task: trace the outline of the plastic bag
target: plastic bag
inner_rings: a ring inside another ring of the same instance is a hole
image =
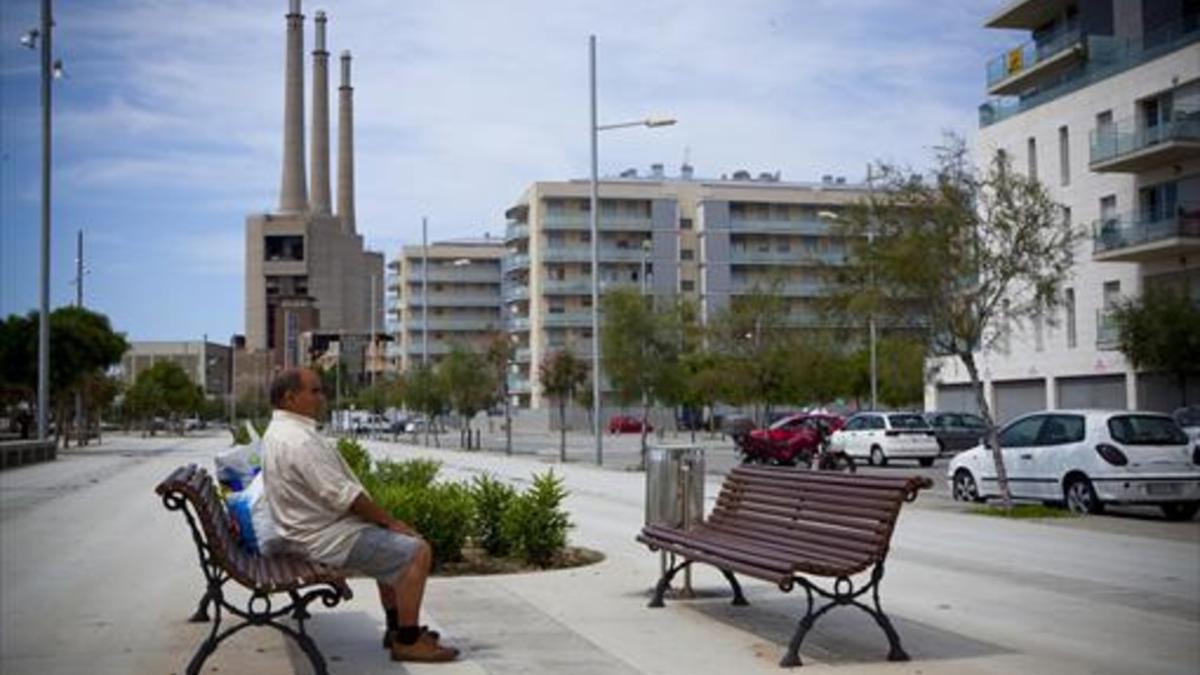
[[[233,492],[240,492],[244,490],[261,470],[262,463],[261,456],[261,439],[252,425],[248,420],[246,426],[252,441],[248,444],[234,446],[228,450],[218,453],[214,458],[217,481]]]
[[[279,538],[265,494],[264,476],[260,471],[245,489],[227,498],[227,509],[237,524],[238,535],[243,546],[250,553],[270,554],[277,547]]]

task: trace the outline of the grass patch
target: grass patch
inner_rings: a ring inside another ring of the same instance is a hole
[[[1076,516],[1068,509],[1037,504],[1015,504],[1010,511],[1006,511],[1003,506],[995,505],[979,505],[971,507],[971,512],[980,515],[1018,519],[1061,518],[1071,518]]]

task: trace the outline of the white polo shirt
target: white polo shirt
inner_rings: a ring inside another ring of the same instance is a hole
[[[358,534],[372,525],[349,512],[350,505],[364,489],[338,451],[319,434],[314,419],[276,409],[263,439],[264,492],[279,534],[293,547],[312,560],[336,567],[343,565]]]

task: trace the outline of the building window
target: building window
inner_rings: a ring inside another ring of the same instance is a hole
[[[684,292],[693,292],[695,289],[695,282],[691,280],[682,280],[680,283],[680,290]]]
[[[1038,176],[1037,151],[1036,140],[1033,136],[1027,139],[1028,177],[1033,180],[1037,180]]]
[[[1075,292],[1073,288],[1068,288],[1065,292],[1065,297],[1064,301],[1066,317],[1066,331],[1067,349],[1073,349],[1077,347],[1077,328]]]
[[[1071,179],[1070,165],[1069,136],[1069,131],[1066,125],[1060,127],[1058,132],[1059,142],[1060,176],[1060,184],[1063,186],[1069,186]]]
[[[694,250],[689,248],[680,249],[680,261],[690,261],[694,260]]]
[[[681,218],[679,222],[679,226],[681,230],[689,230],[693,229],[693,220],[690,218]]]

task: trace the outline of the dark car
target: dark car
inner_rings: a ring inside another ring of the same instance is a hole
[[[938,442],[941,453],[957,452],[976,446],[986,434],[987,430],[986,424],[980,416],[971,413],[951,412],[934,412],[925,414],[925,418],[933,430]]]
[[[790,415],[778,420],[765,429],[752,429],[738,445],[745,461],[789,465],[794,465],[816,454],[823,440],[844,425],[844,419],[836,415],[816,413],[801,413]]]
[[[642,429],[642,423],[640,419],[629,415],[615,415],[610,418],[608,425],[608,431],[613,434],[622,433],[641,433]],[[648,423],[646,423],[646,432],[653,432],[653,426]]]

